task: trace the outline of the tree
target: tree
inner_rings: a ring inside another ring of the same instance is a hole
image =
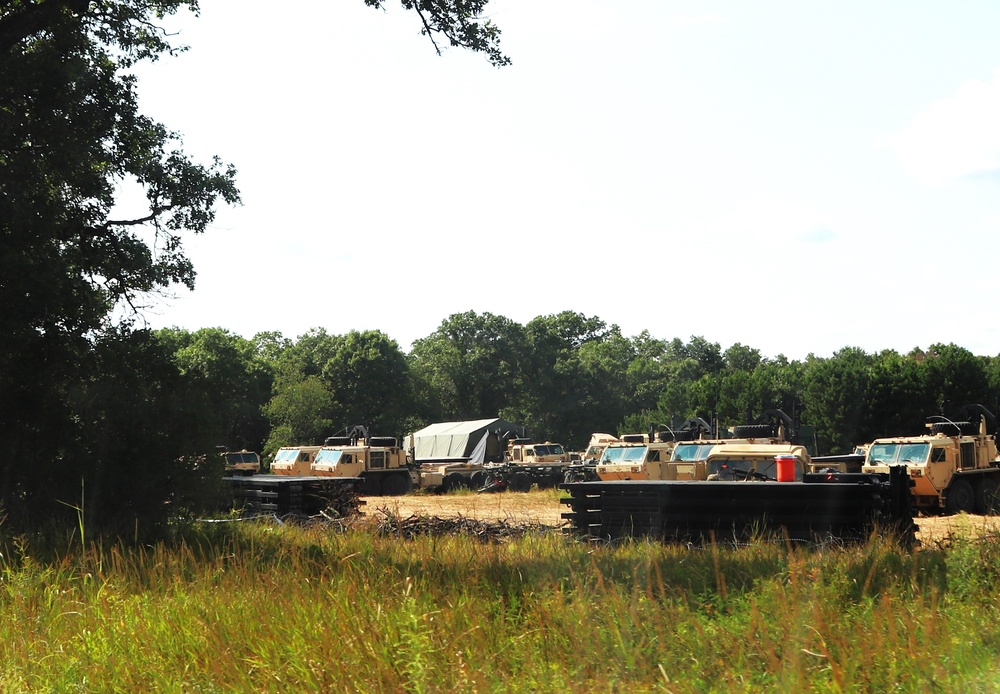
[[[150,421],[163,420],[165,402],[182,407],[184,403],[166,395],[184,391],[187,380],[172,363],[148,332],[134,328],[153,297],[176,286],[193,287],[196,273],[184,250],[184,235],[203,233],[214,220],[217,204],[240,204],[235,168],[216,158],[202,165],[184,155],[178,135],[139,111],[133,65],[182,51],[156,22],[185,8],[197,14],[198,0],[0,0],[0,306],[0,505],[12,524],[23,522],[63,490],[44,476],[25,473],[25,463],[43,453],[50,476],[64,470],[89,481],[91,487],[132,492],[135,498],[110,495],[124,509],[159,517],[183,478],[178,457],[164,464],[177,473],[150,477],[164,484],[120,486],[137,468],[123,446],[95,444],[90,413],[76,409],[112,396],[107,383],[130,382],[134,393],[149,393],[148,399],[120,398],[130,404],[103,424],[109,442],[128,441]],[[497,66],[508,62],[498,49],[499,30],[482,16],[488,0],[400,0],[403,7],[417,15],[436,48],[440,39],[484,53]],[[202,432],[164,426],[156,432],[173,435],[164,452],[190,451]],[[132,187],[146,195],[143,209],[127,215],[117,213],[118,191]],[[150,368],[136,368],[136,354],[149,354]],[[365,0],[369,6],[382,7],[382,0]]]
[[[864,441],[863,427],[867,426],[865,419],[874,358],[859,348],[844,348],[834,353],[832,359],[819,359],[810,355],[805,364],[803,398],[808,422],[815,427],[820,451],[832,453],[851,452],[855,445]]]
[[[469,420],[498,416],[503,409],[512,403],[517,392],[523,362],[525,338],[522,326],[507,318],[489,313],[478,314],[471,311],[449,316],[433,334],[415,342],[410,353],[410,363],[419,380],[431,390],[423,395],[426,407],[430,398],[437,407],[435,418]]]
[[[578,449],[585,446],[592,433],[617,427],[624,415],[626,402],[630,400],[631,385],[625,374],[635,353],[632,342],[622,336],[617,325],[609,326],[598,318],[568,311],[557,314],[537,317],[525,326],[525,344],[524,365],[511,407],[505,416],[526,425],[536,439],[550,439]]]
[[[489,0],[401,0],[402,8],[415,11],[422,23],[422,34],[428,36],[439,55],[438,37],[442,37],[452,46],[465,48],[484,53],[492,64],[498,67],[509,65],[511,60],[499,51],[500,29],[483,15]],[[385,0],[365,0],[366,5],[380,9],[386,4]]]
[[[188,404],[190,408],[200,408],[202,419],[209,423],[216,447],[221,445],[234,450],[245,449],[259,451],[268,435],[269,424],[262,410],[271,397],[274,376],[273,367],[259,353],[258,344],[220,328],[206,328],[193,333],[175,328],[156,331],[156,337],[168,347],[181,374],[191,379],[195,393]]]
[[[335,351],[321,368],[322,377],[333,396],[333,422],[347,427],[360,423],[370,427],[371,433],[385,436],[403,433],[404,422],[413,409],[413,401],[408,363],[397,342],[380,331],[369,330],[363,332],[351,331],[337,340]]]

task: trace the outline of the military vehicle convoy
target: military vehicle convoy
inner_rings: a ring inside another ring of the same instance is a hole
[[[867,473],[883,473],[895,466],[904,466],[911,483],[915,506],[921,511],[932,512],[994,514],[1000,512],[1000,471],[995,436],[987,433],[987,417],[993,417],[989,411],[978,405],[966,409],[976,418],[972,421],[952,421],[942,417],[935,417],[927,423],[928,433],[920,436],[878,438],[868,446],[862,472]]]
[[[800,463],[799,476],[809,468],[810,462],[807,446],[787,441],[787,435],[795,442],[798,436],[794,420],[780,410],[768,410],[757,423],[736,426],[729,437],[720,437],[718,428],[699,418],[687,419],[677,431],[663,426],[651,427],[649,433],[624,435],[620,442],[608,446],[596,468],[597,476],[604,481],[647,480],[710,480],[726,478],[734,470],[723,460],[727,455],[740,456],[756,474],[773,474],[774,456],[793,455]],[[743,446],[739,451],[723,452],[735,446]],[[713,455],[718,462],[708,465],[709,460]]]
[[[322,478],[311,474],[311,465],[320,450],[321,446],[290,446],[279,449],[271,463],[271,474],[232,474],[224,478],[232,492],[232,505],[237,508],[259,512],[283,514],[298,513],[310,516],[325,512],[345,517],[355,513],[360,505],[359,495],[363,481],[358,477]]]

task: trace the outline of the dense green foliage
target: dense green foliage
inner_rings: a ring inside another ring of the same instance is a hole
[[[903,355],[889,349],[875,355],[849,346],[824,359],[811,355],[802,361],[762,356],[758,350],[738,343],[725,349],[696,335],[687,342],[655,338],[647,332],[628,338],[602,320],[569,311],[533,319],[524,326],[502,316],[470,312],[449,316],[433,334],[416,341],[408,354],[378,331],[334,336],[318,328],[294,340],[272,340],[269,358],[278,376],[271,401],[260,401],[272,423],[268,451],[285,444],[315,443],[338,430],[364,423],[383,435],[397,435],[431,422],[501,417],[525,426],[536,439],[556,440],[573,449],[584,448],[592,432],[645,432],[651,424],[677,424],[692,416],[727,427],[753,422],[768,410],[780,409],[817,430],[819,453],[849,452],[857,445],[881,436],[923,434],[926,418],[937,413],[962,420],[962,406],[977,403],[995,411],[1000,387],[1000,358],[977,356],[958,346],[939,344]]]
[[[910,553],[877,541],[863,547],[794,549],[779,543],[740,548],[668,546],[638,542],[617,547],[578,544],[557,533],[533,534],[500,545],[468,535],[403,539],[360,527],[349,532],[246,524],[193,531],[180,543],[132,547],[91,545],[47,554],[20,539],[0,546],[0,625],[0,687],[5,691],[140,691],[591,692],[595,691],[746,692],[951,692],[996,691],[1000,614],[992,589],[1000,575],[1000,542],[993,536]]]
[[[201,498],[219,476],[214,446],[258,448],[271,432],[261,406],[270,399],[275,366],[264,357],[279,346],[266,335],[256,344],[217,330],[152,334],[142,328],[142,311],[175,285],[193,287],[196,273],[184,250],[185,235],[203,233],[214,220],[216,204],[239,204],[234,167],[214,158],[205,166],[185,156],[178,134],[138,110],[136,63],[183,51],[157,23],[178,11],[199,12],[197,0],[0,0],[0,306],[0,511],[8,524],[24,528],[70,523],[81,508],[89,525],[133,536],[159,529],[165,520],[202,507]],[[400,1],[417,18],[436,49],[439,40],[480,52],[498,67],[509,62],[498,50],[499,29],[481,16],[488,0]],[[392,404],[355,381],[351,393],[338,392],[332,407],[344,416],[366,418]],[[333,361],[327,368],[364,373],[365,365]],[[384,361],[380,344],[364,344],[369,360]],[[382,0],[364,0],[368,6],[382,7]]]

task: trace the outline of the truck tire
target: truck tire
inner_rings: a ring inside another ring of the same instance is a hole
[[[518,472],[513,475],[509,483],[509,490],[516,492],[528,492],[532,485],[532,480],[531,476],[523,472]]]
[[[362,485],[361,494],[368,496],[378,496],[382,495],[382,481],[380,476],[376,474],[364,473],[362,475],[363,482]]]
[[[408,473],[395,473],[386,476],[382,485],[382,494],[385,496],[401,496],[407,494],[412,488],[412,481]]]
[[[468,484],[467,479],[460,474],[455,472],[445,475],[443,483],[444,488],[446,492],[456,490],[467,488]]]
[[[470,483],[470,488],[477,491],[482,489],[487,485],[488,479],[486,473],[482,471],[478,471],[471,476]]]
[[[981,479],[975,490],[975,509],[978,514],[987,515],[994,515],[1000,512],[1000,478],[995,474],[984,474]]]
[[[771,438],[772,434],[772,426],[765,424],[755,424],[753,425],[739,425],[733,427],[733,434],[734,438]]]
[[[946,501],[945,505],[948,513],[955,514],[962,512],[969,513],[973,513],[975,509],[975,496],[973,488],[968,479],[963,478],[953,479],[946,491]]]

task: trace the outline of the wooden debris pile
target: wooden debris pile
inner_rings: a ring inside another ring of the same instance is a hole
[[[555,531],[555,527],[532,522],[497,519],[485,520],[470,518],[460,515],[444,518],[436,516],[412,515],[406,518],[386,508],[379,508],[376,516],[372,519],[375,524],[375,532],[383,536],[392,536],[410,539],[420,536],[464,535],[476,538],[483,542],[503,542],[529,535]]]

